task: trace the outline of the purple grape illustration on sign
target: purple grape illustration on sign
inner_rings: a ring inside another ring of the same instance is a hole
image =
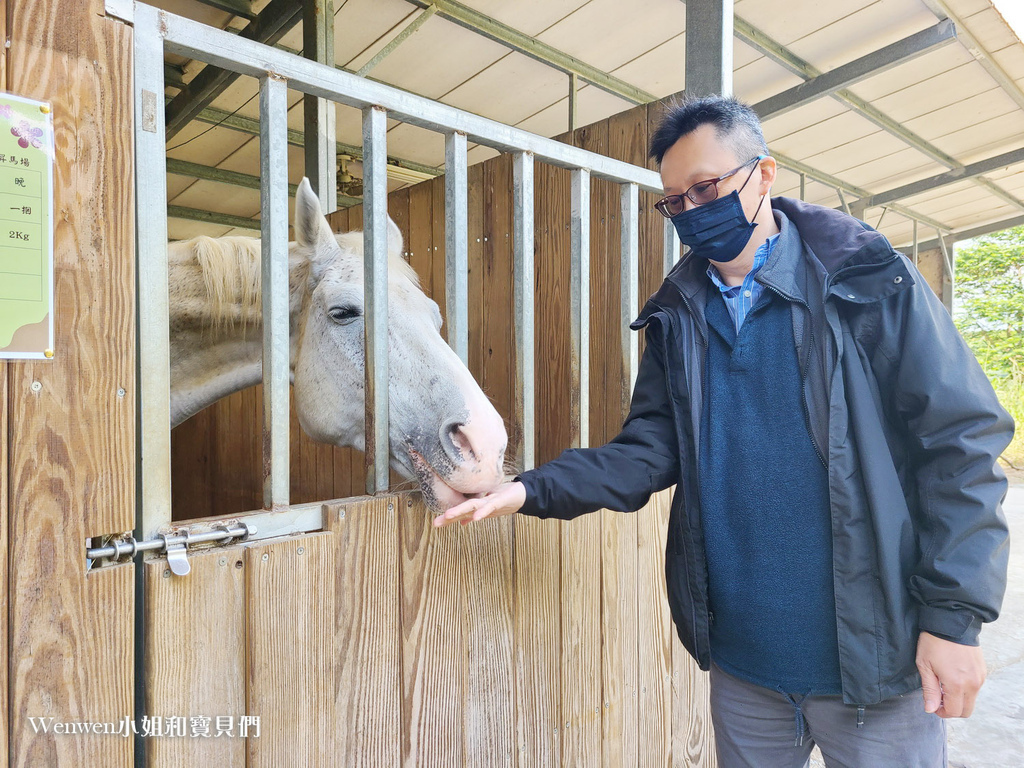
[[[42,144],[43,129],[38,127],[31,126],[29,122],[23,120],[19,125],[11,128],[12,135],[17,136],[19,146],[25,149],[29,148],[30,144],[33,148],[40,148]]]

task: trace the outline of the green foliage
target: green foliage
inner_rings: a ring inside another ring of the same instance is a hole
[[[1012,379],[1015,371],[1024,371],[1024,258],[1024,226],[976,239],[957,249],[956,268],[956,283],[957,299],[954,317],[957,326],[975,353],[984,369],[993,380]]]
[[[991,380],[1001,403],[1011,414],[1018,426],[1014,441],[1002,456],[1011,466],[1024,467],[1024,226],[976,239],[957,249],[956,262],[956,299],[954,321]]]

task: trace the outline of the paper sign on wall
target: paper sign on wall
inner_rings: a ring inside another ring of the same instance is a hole
[[[54,139],[52,115],[48,104],[0,92],[0,358],[43,359],[53,358],[53,179]]]

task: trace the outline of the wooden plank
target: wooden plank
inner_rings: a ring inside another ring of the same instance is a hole
[[[325,506],[325,527],[334,537],[336,567],[334,587],[336,598],[334,628],[335,721],[331,730],[338,766],[355,768],[399,765],[402,745],[402,678],[399,575],[398,509],[405,510],[398,497],[391,496]]]
[[[247,715],[259,718],[259,737],[251,733],[247,741],[248,768],[286,765],[337,766],[336,755],[330,734],[335,724],[335,692],[334,666],[324,661],[333,658],[335,623],[335,543],[333,534],[322,533],[245,546],[247,666]]]
[[[513,765],[513,757],[516,750],[515,713],[518,702],[514,684],[513,643],[513,522],[508,516],[475,525],[470,525],[460,532],[461,577],[464,591],[463,632],[467,662],[463,669],[465,760],[467,766]]]
[[[442,318],[446,318],[446,270],[445,255],[446,251],[445,236],[445,192],[444,188],[445,180],[442,175],[423,183],[430,188],[432,202],[430,270],[431,298],[437,303]],[[441,336],[447,341],[449,329],[446,322],[442,324]]]
[[[189,553],[190,573],[183,578],[170,574],[165,557],[147,560],[144,566],[146,627],[145,662],[146,714],[153,717],[185,718],[184,736],[147,739],[147,767],[158,768],[205,764],[233,768],[245,768],[246,742],[235,733],[232,738],[217,737],[218,717],[230,717],[235,728],[246,711],[245,668],[246,648],[244,546],[233,546]]]
[[[714,768],[717,764],[709,701],[708,675],[700,670],[695,661],[687,653],[674,630],[672,636],[672,738],[671,765],[680,768]]]
[[[460,525],[436,530],[431,523],[433,517],[418,494],[401,494],[397,506],[400,543],[401,603],[403,725],[402,764],[409,768],[425,765],[462,767],[464,759],[464,704],[462,688],[467,660],[463,634],[464,586],[460,577]]]
[[[134,526],[134,397],[117,398],[118,388],[134,393],[134,252],[131,138],[131,29],[102,16],[102,2],[57,1],[46,4],[13,0],[7,4],[7,85],[14,93],[51,102],[58,145],[54,178],[55,349],[53,362],[8,364],[8,425],[9,562],[19,564],[10,573],[8,684],[10,713],[8,754],[11,765],[131,765],[131,739],[33,732],[29,717],[53,717],[60,721],[117,721],[132,715],[133,567],[127,564],[86,574],[83,548],[88,536],[128,530]]]
[[[411,187],[409,193],[409,225],[410,233],[407,249],[409,253],[409,262],[419,277],[422,289],[427,295],[436,300],[436,291],[432,281],[433,217],[433,207],[434,203],[433,190],[430,184],[424,183]]]
[[[671,675],[673,666],[672,642],[675,632],[670,613],[665,586],[664,567],[669,514],[672,495],[669,490],[654,495],[648,505],[637,513],[636,570],[637,602],[636,630],[638,657],[638,716],[637,720],[639,751],[638,766],[665,766],[671,753],[673,732]]]

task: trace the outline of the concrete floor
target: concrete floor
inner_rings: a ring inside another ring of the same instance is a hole
[[[981,643],[987,664],[988,678],[979,695],[973,715],[968,719],[949,720],[948,736],[950,768],[1013,768],[1024,766],[1024,484],[1011,486],[1004,507],[1011,531],[1011,546],[1008,585],[1000,617],[997,621],[984,627],[981,634]]]
[[[1011,532],[1011,546],[1008,585],[1000,617],[997,621],[984,627],[981,636],[981,643],[987,664],[988,677],[979,695],[974,712],[969,719],[950,719],[948,723],[949,768],[1024,768],[1024,482],[1010,487],[1004,508]],[[825,766],[816,748],[810,762],[810,768],[821,768]]]

